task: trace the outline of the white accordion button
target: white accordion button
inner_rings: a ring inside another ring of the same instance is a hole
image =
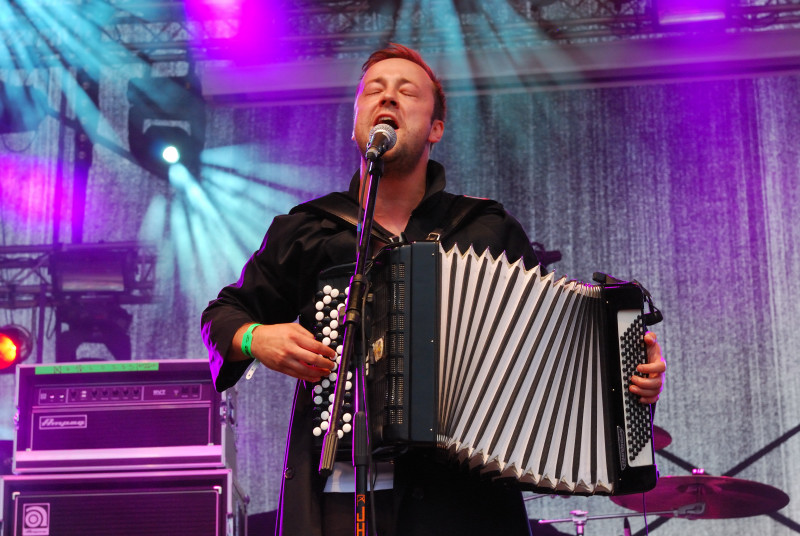
[[[319,427],[314,427],[313,432],[312,430],[313,435],[319,437],[322,433],[322,429]]]
[[[342,439],[344,434],[344,432],[340,429],[338,430],[337,431],[337,435],[339,439]]]
[[[325,328],[328,329],[329,329],[329,335],[332,340],[334,340],[338,339],[339,336],[338,331],[334,330],[330,330],[330,328]]]
[[[332,298],[337,298],[339,295],[339,290],[334,288],[334,289],[331,290],[330,294]]]
[[[352,428],[350,424],[346,423],[344,423],[341,429],[344,433],[348,433],[350,432]]]
[[[318,321],[322,321],[325,317],[324,313],[320,310],[318,310],[318,311],[315,315],[315,319]]]
[[[352,418],[352,415],[349,413],[345,413],[342,418],[342,420],[346,423],[347,423],[351,422]]]
[[[324,303],[321,301],[319,301],[315,303],[315,307],[317,311],[322,311],[323,307],[324,309]]]
[[[329,285],[325,285],[323,288],[323,293],[327,295],[331,294],[332,290],[332,287]]]

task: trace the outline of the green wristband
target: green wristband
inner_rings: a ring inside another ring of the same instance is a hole
[[[242,339],[241,348],[243,354],[249,358],[253,358],[251,349],[253,334],[254,329],[263,324],[255,323],[250,325],[244,334]]]

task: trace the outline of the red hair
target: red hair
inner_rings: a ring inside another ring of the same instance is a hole
[[[425,62],[417,51],[400,44],[391,43],[386,47],[372,53],[362,66],[362,79],[370,67],[381,61],[395,58],[408,60],[418,65],[423,68],[429,77],[433,84],[434,94],[434,102],[433,119],[438,119],[445,122],[446,112],[446,100],[442,84],[439,79],[429,65]]]

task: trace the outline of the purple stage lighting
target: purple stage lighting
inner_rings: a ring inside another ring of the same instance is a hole
[[[658,20],[661,25],[681,25],[723,21],[727,15],[728,0],[656,0]]]
[[[285,56],[283,40],[287,33],[285,3],[278,0],[186,0],[185,7],[188,20],[199,22],[208,27],[225,28],[225,31],[218,30],[216,35],[208,43],[195,43],[204,49],[208,58],[230,60],[240,64],[253,64],[291,59]]]

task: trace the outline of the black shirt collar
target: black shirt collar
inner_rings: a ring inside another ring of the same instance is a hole
[[[426,207],[431,207],[435,205],[438,198],[444,190],[446,184],[444,167],[439,163],[433,160],[429,160],[427,165],[426,176],[426,190],[423,198],[415,210],[415,212]],[[348,191],[348,195],[357,202],[359,197],[360,179],[360,173],[357,171],[352,177]]]

